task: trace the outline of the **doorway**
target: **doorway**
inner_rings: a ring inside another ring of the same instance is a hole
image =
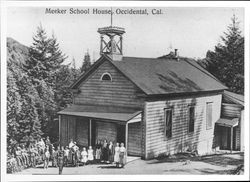
[[[124,144],[126,148],[125,139],[125,125],[117,125],[117,142],[120,143],[124,143]]]

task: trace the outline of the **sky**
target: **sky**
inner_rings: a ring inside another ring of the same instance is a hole
[[[221,41],[220,37],[227,30],[227,26],[231,23],[231,19],[234,13],[240,22],[240,28],[244,36],[244,8],[183,8],[151,7],[146,8],[148,13],[147,15],[143,14],[120,14],[121,10],[144,10],[145,7],[128,8],[124,7],[113,7],[113,25],[125,28],[126,32],[123,37],[123,52],[124,56],[142,57],[158,57],[169,53],[170,49],[178,49],[180,56],[195,58],[204,58],[208,50],[213,50],[215,45]],[[65,63],[69,63],[75,58],[77,67],[81,66],[84,54],[88,51],[92,59],[99,59],[100,36],[96,30],[101,27],[110,26],[111,22],[111,18],[110,14],[94,14],[92,9],[105,10],[110,10],[110,8],[101,7],[48,7],[8,7],[7,16],[7,36],[13,38],[19,42],[27,46],[32,45],[32,38],[35,34],[40,22],[50,37],[53,32],[57,39],[61,49],[68,57]],[[46,13],[46,8],[66,10],[66,14],[56,14]],[[75,10],[86,11],[89,9],[89,13],[83,14],[70,14],[70,8]],[[162,14],[152,14],[152,9],[157,9]]]

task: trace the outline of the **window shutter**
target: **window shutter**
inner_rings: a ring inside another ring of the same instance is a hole
[[[212,127],[212,103],[207,103],[206,112],[206,119],[207,129],[211,129]]]

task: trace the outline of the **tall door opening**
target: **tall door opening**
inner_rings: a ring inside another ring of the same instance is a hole
[[[96,145],[97,141],[96,140],[96,122],[92,120],[91,127],[91,143],[92,147]]]
[[[126,133],[125,129],[125,125],[117,125],[117,142],[120,143],[124,143],[126,148],[127,146],[126,145],[128,144],[125,144],[125,139],[126,141],[125,136],[125,131]]]

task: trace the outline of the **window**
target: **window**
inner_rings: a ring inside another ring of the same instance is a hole
[[[206,106],[206,127],[207,129],[211,129],[212,127],[212,103],[210,102],[211,103],[207,103]]]
[[[188,131],[190,132],[194,132],[194,128],[195,118],[195,107],[194,106],[190,106],[189,109],[189,119],[188,128],[189,126]]]
[[[165,134],[167,138],[173,137],[172,136],[172,109],[165,109]]]
[[[103,73],[101,77],[101,80],[106,81],[112,81],[112,79],[111,74],[107,73]]]

